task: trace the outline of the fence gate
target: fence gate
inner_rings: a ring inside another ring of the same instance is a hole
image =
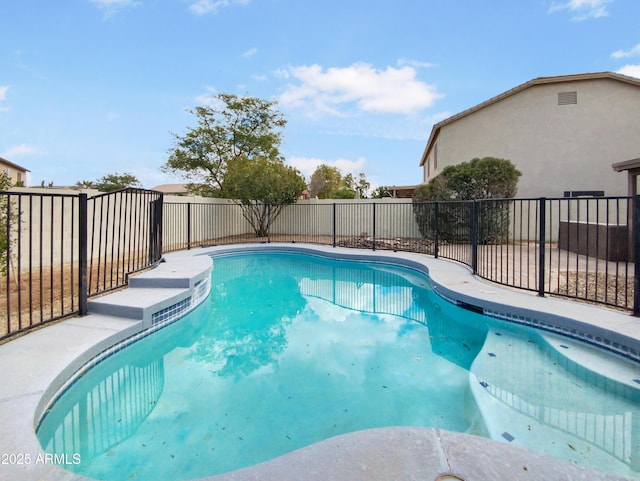
[[[87,312],[87,298],[126,285],[130,274],[147,268],[158,262],[162,254],[162,225],[163,195],[158,192],[140,189],[126,189],[93,197],[82,194],[59,194],[19,192],[0,192],[0,339],[5,338],[53,320]]]

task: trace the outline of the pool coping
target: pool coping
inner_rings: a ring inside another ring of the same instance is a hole
[[[193,308],[207,289],[203,282],[211,268],[210,254],[267,250],[287,250],[348,259],[384,262],[391,261],[428,273],[434,288],[445,300],[482,310],[502,319],[525,324],[538,323],[538,327],[603,346],[608,349],[636,359],[640,350],[640,320],[618,311],[568,300],[537,296],[533,293],[507,288],[479,279],[465,265],[414,253],[365,250],[301,244],[277,244],[273,243],[218,246],[168,254],[158,268],[131,279],[130,288],[90,301],[90,315],[62,321],[0,345],[0,420],[0,480],[33,481],[79,481],[88,479],[63,469],[45,458],[35,435],[35,425],[51,399],[73,373],[100,353],[108,353],[111,346],[140,333],[154,325],[154,314],[165,312],[156,323],[156,328]],[[485,479],[569,480],[573,479],[608,480],[624,478],[595,472],[568,462],[505,443],[469,435],[428,428],[391,427],[351,433],[329,439],[252,467],[204,479],[214,481],[315,479],[434,480],[441,474],[452,473],[467,481]],[[117,310],[119,317],[106,314],[115,305],[130,307]]]

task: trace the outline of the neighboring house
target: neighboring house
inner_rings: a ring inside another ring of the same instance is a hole
[[[412,198],[413,192],[420,185],[401,186],[397,186],[386,186],[392,198]]]
[[[187,188],[186,184],[178,183],[176,184],[163,184],[155,186],[150,190],[161,192],[167,195],[172,195],[185,196],[192,195]]]
[[[585,194],[614,196],[627,194],[627,177],[612,170],[612,164],[636,158],[640,155],[640,79],[608,72],[573,75],[536,78],[434,125],[420,163],[423,168],[423,181],[427,182],[441,172],[445,166],[484,157],[497,157],[511,160],[522,173],[518,187],[517,197],[559,197]]]
[[[25,168],[0,157],[0,167],[1,171],[7,174],[11,180],[12,184],[15,185],[27,186],[27,173],[31,171]]]

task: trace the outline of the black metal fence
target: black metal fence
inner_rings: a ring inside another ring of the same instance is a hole
[[[460,262],[469,266],[475,275],[500,284],[536,292],[540,295],[553,295],[578,299],[627,310],[637,316],[640,312],[638,273],[634,262],[640,243],[636,236],[640,231],[635,199],[631,197],[594,198],[550,198],[411,203],[361,201],[340,203],[302,202],[285,208],[274,223],[269,236],[257,238],[241,215],[240,207],[232,203],[166,203],[164,207],[164,251],[243,242],[307,242],[326,245],[423,253]]]
[[[386,201],[315,202],[306,200],[284,208],[272,225],[268,237],[256,237],[238,205],[227,201],[163,203],[162,193],[144,190],[128,189],[88,198],[84,195],[0,192],[0,339],[56,319],[86,312],[88,297],[127,285],[129,274],[148,268],[159,260],[164,252],[214,245],[250,242],[304,242],[334,246],[414,252],[450,259],[468,265],[474,274],[494,282],[547,295],[561,296],[594,302],[640,314],[639,273],[635,260],[640,250],[640,209],[636,208],[639,197],[522,199],[419,203]]]
[[[127,189],[89,198],[84,194],[33,193],[23,192],[0,192],[0,320],[0,339],[5,338],[53,320],[76,314],[86,313],[88,297],[126,285],[129,274],[148,267],[160,259],[162,251],[162,194],[141,189]]]
[[[87,199],[87,217],[90,221],[86,248],[88,257],[87,276],[88,296],[106,292],[126,285],[129,275],[147,268],[162,257],[162,214],[163,202],[161,193],[145,190],[127,189],[120,191],[98,195]]]

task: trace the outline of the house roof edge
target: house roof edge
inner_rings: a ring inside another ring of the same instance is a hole
[[[516,86],[476,105],[460,112],[437,123],[433,127],[419,165],[424,165],[441,128],[486,107],[531,87],[538,85],[600,79],[605,79],[607,78],[624,82],[640,87],[640,79],[608,71],[554,76],[538,77]]]

